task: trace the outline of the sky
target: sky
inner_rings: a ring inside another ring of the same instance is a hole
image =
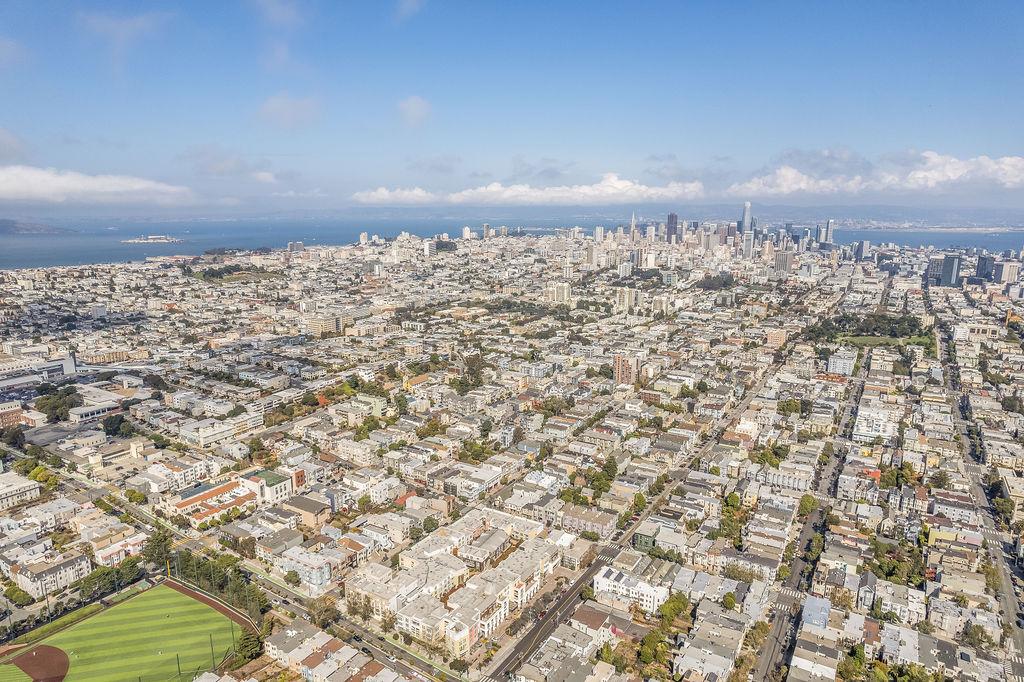
[[[837,204],[937,205],[1024,208],[1024,2],[635,2],[226,0],[170,3],[7,0],[0,4],[0,218],[4,212],[235,212],[339,210],[361,207],[629,206],[755,201],[798,205]]]

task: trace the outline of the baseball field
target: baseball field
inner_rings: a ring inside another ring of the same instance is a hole
[[[0,682],[132,682],[163,682],[192,680],[197,671],[207,670],[221,663],[243,631],[245,620],[219,604],[181,585],[165,583],[140,594],[19,651],[0,664]]]

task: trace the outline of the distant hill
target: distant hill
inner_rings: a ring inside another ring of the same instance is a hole
[[[28,223],[10,219],[0,219],[0,235],[44,235],[67,234],[74,232],[71,230],[65,229],[42,224]]]

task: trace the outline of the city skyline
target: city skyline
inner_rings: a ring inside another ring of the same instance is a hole
[[[924,19],[913,5],[809,8],[799,3],[730,6],[654,4],[641,13],[622,7],[459,4],[411,0],[355,5],[264,0],[208,5],[9,3],[0,9],[0,89],[13,93],[0,117],[0,213],[12,215],[187,215],[403,208],[426,211],[488,208],[646,207],[736,203],[811,205],[963,206],[1002,209],[1024,208],[1024,149],[1018,132],[1021,7],[1007,2],[998,9],[946,4]]]

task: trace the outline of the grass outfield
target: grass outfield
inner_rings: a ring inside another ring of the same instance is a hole
[[[192,680],[194,671],[211,667],[211,634],[215,661],[218,665],[233,643],[232,626],[235,639],[241,636],[240,626],[215,610],[166,586],[158,586],[94,616],[40,642],[61,649],[68,654],[70,666],[66,682],[128,682],[134,681],[154,682],[175,680],[178,670],[176,654],[180,657],[182,681]],[[23,682],[30,678],[13,665],[0,665],[0,682]]]

